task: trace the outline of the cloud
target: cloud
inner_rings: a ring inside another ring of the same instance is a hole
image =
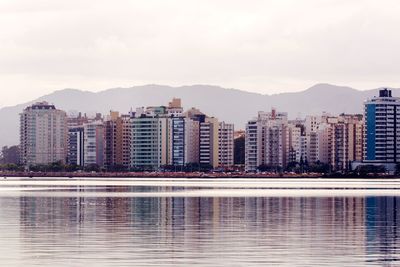
[[[398,77],[400,62],[398,27],[400,23],[399,6],[396,0],[377,1],[337,0],[262,0],[245,1],[231,0],[209,1],[179,0],[161,1],[95,1],[3,0],[0,11],[0,79],[4,87],[13,90],[0,90],[0,105],[12,104],[24,101],[30,97],[64,87],[75,87],[93,90],[100,90],[99,86],[126,86],[143,83],[160,83],[174,85],[201,83],[215,84],[266,93],[303,89],[317,82],[328,82],[370,88],[381,85],[399,86]]]

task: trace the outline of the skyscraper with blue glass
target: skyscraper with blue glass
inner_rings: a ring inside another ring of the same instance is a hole
[[[375,97],[365,102],[365,139],[364,162],[369,163],[381,163],[383,164],[400,162],[400,98],[392,96],[391,90],[385,89],[379,90],[379,97]]]

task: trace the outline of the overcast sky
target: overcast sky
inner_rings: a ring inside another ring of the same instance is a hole
[[[0,106],[21,103],[62,88],[75,88],[96,91],[114,87],[125,87],[152,83],[170,85],[210,84],[270,94],[282,92],[303,90],[319,82],[351,86],[361,89],[370,89],[382,86],[400,87],[400,4],[398,0],[194,0],[118,0],[114,1],[88,0],[0,0]]]

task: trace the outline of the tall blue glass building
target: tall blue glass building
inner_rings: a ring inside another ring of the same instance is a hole
[[[365,102],[365,139],[364,162],[369,163],[395,163],[400,162],[400,98],[392,96],[391,90],[385,89],[379,90],[379,97],[375,97]]]

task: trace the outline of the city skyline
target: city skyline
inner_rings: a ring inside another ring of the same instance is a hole
[[[400,260],[400,34],[400,4],[398,0],[124,0],[113,1],[105,0],[0,0],[0,219],[1,266],[200,266],[347,266],[396,265]]]
[[[234,124],[225,122],[216,117],[209,116],[194,107],[185,111],[180,98],[173,98],[167,105],[139,107],[124,115],[114,111],[103,117],[99,112],[92,118],[79,114],[67,117],[67,113],[46,102],[39,102],[24,109],[20,116],[20,146],[21,163],[27,168],[58,162],[88,169],[95,165],[108,171],[117,170],[133,171],[144,170],[163,171],[178,167],[191,169],[194,165],[206,169],[216,169],[221,168],[226,171],[244,165],[246,172],[267,171],[279,172],[283,171],[320,172],[343,171],[347,172],[369,164],[383,166],[388,171],[394,172],[398,168],[397,163],[400,158],[397,152],[399,141],[398,132],[400,128],[398,124],[400,98],[392,95],[392,90],[381,89],[378,96],[364,101],[364,114],[341,114],[337,116],[325,113],[290,120],[287,113],[273,108],[269,111],[258,111],[257,117],[248,120],[243,136],[241,151],[235,151],[236,139]],[[234,159],[234,155],[244,155],[244,162],[239,162]]]

